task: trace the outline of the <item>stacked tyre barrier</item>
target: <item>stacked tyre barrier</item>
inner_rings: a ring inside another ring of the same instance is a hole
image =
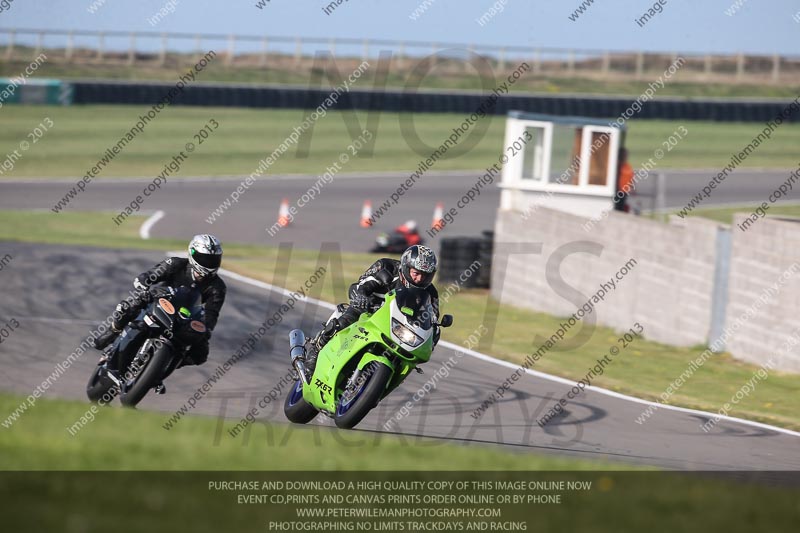
[[[492,248],[493,244],[493,233],[486,231],[482,237],[453,237],[441,239],[440,255],[439,284],[454,283],[461,288],[489,288],[491,276]]]
[[[481,265],[477,278],[477,287],[486,288],[490,287],[493,248],[494,232],[492,231],[483,231],[484,236],[480,243],[478,250],[479,255],[478,259]]]

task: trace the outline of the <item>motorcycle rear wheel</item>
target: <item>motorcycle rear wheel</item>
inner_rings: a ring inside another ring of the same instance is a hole
[[[107,369],[102,365],[98,365],[91,375],[88,383],[86,389],[87,396],[90,401],[98,404],[105,405],[109,404],[117,395],[119,391],[115,389],[115,383],[106,375]]]
[[[319,411],[305,400],[302,395],[302,389],[303,383],[301,379],[298,379],[293,386],[287,395],[284,404],[284,414],[289,421],[299,424],[305,424],[313,420],[317,415]]]

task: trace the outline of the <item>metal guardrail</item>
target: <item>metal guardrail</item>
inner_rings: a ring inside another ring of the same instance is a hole
[[[492,61],[494,69],[503,71],[524,60],[532,64],[534,74],[569,77],[644,79],[649,72],[662,71],[679,56],[688,60],[681,73],[683,81],[703,82],[712,81],[735,83],[772,83],[797,82],[800,78],[800,56],[760,55],[717,55],[692,52],[657,52],[552,48],[548,47],[492,46],[468,43],[406,41],[382,39],[320,38],[256,35],[78,30],[51,30],[20,28],[0,28],[0,45],[6,49],[1,56],[6,62],[16,59],[22,49],[34,48],[35,55],[44,50],[56,52],[46,54],[52,60],[109,64],[145,64],[166,65],[170,54],[188,54],[213,49],[223,56],[227,66],[265,67],[278,58],[292,68],[312,60],[315,53],[324,52],[340,58],[367,59],[377,57],[381,51],[392,51],[393,68],[401,70],[411,67],[413,60],[433,54],[457,64],[469,62],[475,53]],[[109,46],[109,41],[126,42],[124,45]]]

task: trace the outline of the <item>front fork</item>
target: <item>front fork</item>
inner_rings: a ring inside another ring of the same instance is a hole
[[[368,380],[374,371],[375,365],[380,364],[387,366],[396,372],[398,367],[396,357],[387,354],[379,355],[368,353],[360,361],[358,366],[348,380],[344,389],[343,398],[353,394]]]
[[[120,376],[125,388],[133,384],[141,372],[148,363],[157,350],[161,349],[163,345],[167,345],[173,349],[173,353],[176,348],[170,340],[161,337],[156,339],[152,338],[146,339],[133,358],[124,374]],[[180,357],[175,357],[170,363],[170,365],[176,365],[180,361]],[[169,366],[162,371],[166,374],[169,369]]]

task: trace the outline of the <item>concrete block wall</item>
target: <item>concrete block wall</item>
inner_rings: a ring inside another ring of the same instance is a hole
[[[508,269],[493,268],[491,294],[504,302],[559,316],[569,316],[600,288],[601,283],[607,283],[632,257],[637,263],[595,309],[598,324],[625,331],[637,321],[644,327],[646,337],[661,342],[683,346],[707,343],[709,334],[718,223],[698,218],[674,220],[667,224],[613,212],[585,232],[583,228],[587,218],[542,208],[524,220],[518,211],[499,210],[495,228],[495,249],[493,265],[502,265],[505,243],[542,243],[542,254],[508,255]],[[545,276],[547,261],[560,249],[579,251],[565,255],[560,268],[563,283]]]
[[[673,345],[684,346],[710,343],[711,315],[719,223],[695,217],[683,220],[673,216],[668,224],[611,212],[588,231],[582,229],[589,219],[559,211],[540,208],[525,221],[517,210],[500,210],[496,221],[493,265],[500,266],[507,260],[507,268],[493,268],[491,290],[493,296],[506,303],[562,317],[570,316],[605,284],[632,258],[638,263],[594,309],[597,324],[627,331],[636,320],[642,324],[646,338]],[[800,372],[800,221],[761,219],[744,233],[737,228],[746,215],[736,215],[731,230],[730,270],[727,285],[727,304],[724,315],[725,349],[738,359],[784,371]],[[521,255],[507,252],[525,243],[542,243],[542,253]],[[562,252],[559,274],[548,278],[546,265]]]
[[[787,371],[800,372],[800,314],[800,221],[796,222],[763,218],[743,232],[737,226],[745,219],[745,215],[736,215],[732,229],[733,240],[726,325],[732,331],[725,348],[738,358],[761,366],[772,359],[776,368]],[[739,324],[734,332],[734,324]]]

